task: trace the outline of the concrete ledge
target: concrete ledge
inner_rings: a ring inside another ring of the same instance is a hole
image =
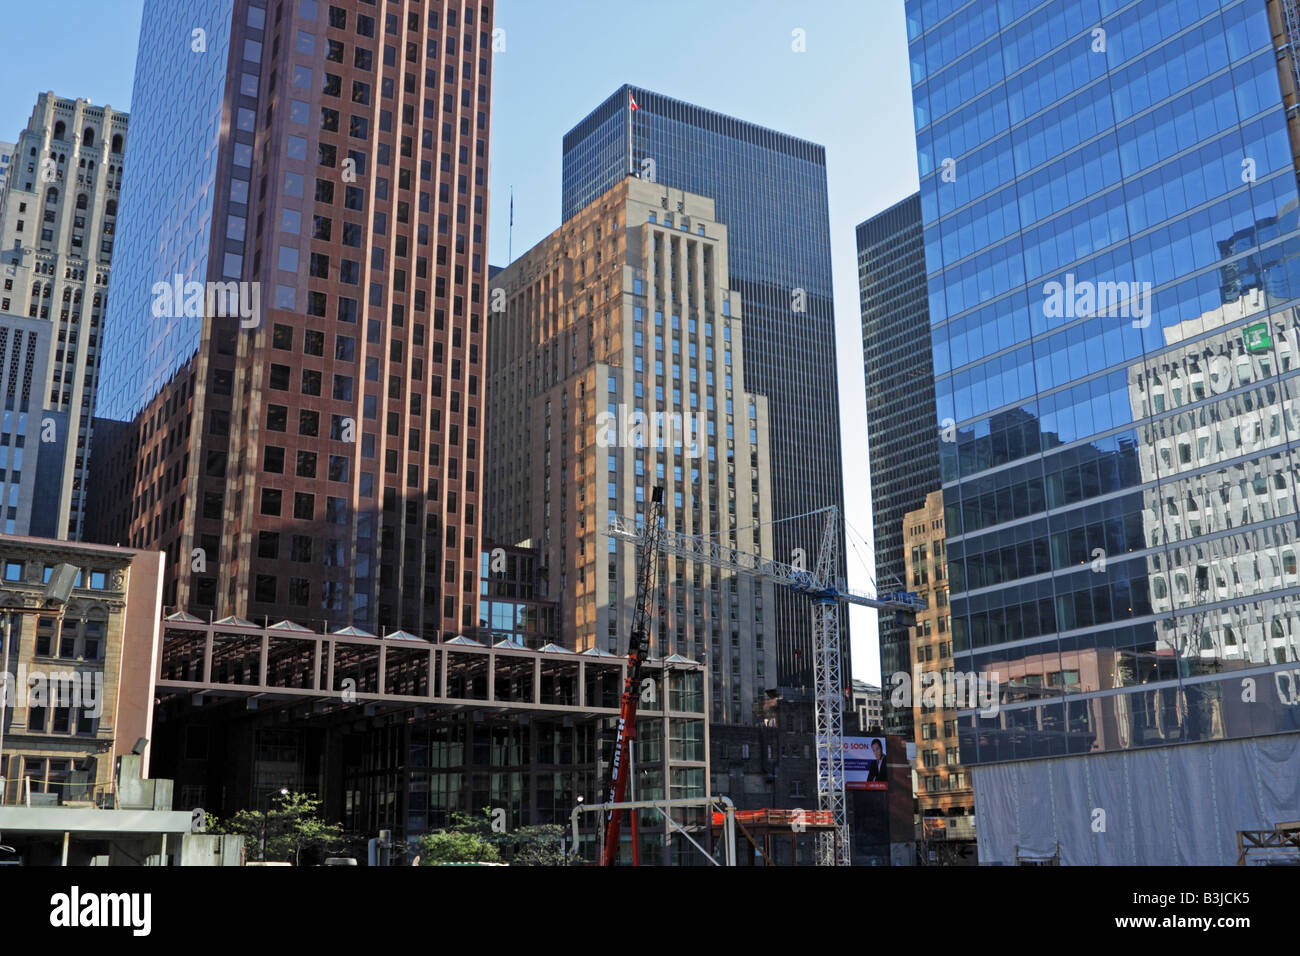
[[[52,833],[92,834],[96,833],[145,834],[180,833],[188,834],[191,830],[191,813],[186,811],[132,810],[111,810],[90,808],[3,806],[0,810],[0,832],[32,834]]]

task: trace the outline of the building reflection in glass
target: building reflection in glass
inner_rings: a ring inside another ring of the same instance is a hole
[[[1143,339],[1145,352],[1124,370],[1097,376],[989,417],[986,429],[962,428],[944,463],[960,475],[1025,458],[1032,463],[966,479],[947,519],[968,536],[949,545],[955,598],[954,628],[962,654],[956,666],[999,675],[1002,707],[996,716],[964,711],[960,724],[963,756],[977,752],[979,763],[1283,732],[1300,727],[1300,668],[1275,667],[1300,662],[1300,571],[1297,567],[1297,493],[1300,308],[1285,305],[1278,276],[1295,270],[1289,258],[1269,270],[1238,262],[1219,270],[1218,303],[1187,320],[1153,322],[1153,330],[1118,330],[1115,341]],[[1076,438],[1101,427],[1110,431],[1081,445]],[[1129,319],[1101,319],[1114,327]]]

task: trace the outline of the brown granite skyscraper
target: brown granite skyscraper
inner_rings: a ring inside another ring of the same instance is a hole
[[[476,623],[480,543],[481,418],[492,5],[430,0],[191,0],[181,5],[150,1],[144,12],[134,104],[143,118],[124,186],[119,247],[123,269],[111,288],[100,409],[92,456],[96,538],[167,552],[164,603],[203,615],[286,618],[315,627],[401,628],[432,638]]]

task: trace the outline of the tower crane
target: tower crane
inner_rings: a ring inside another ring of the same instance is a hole
[[[839,634],[839,603],[846,603],[894,613],[899,625],[914,626],[916,613],[926,605],[916,593],[903,591],[873,595],[850,590],[835,576],[839,513],[834,505],[808,513],[827,515],[814,571],[723,545],[711,538],[683,534],[659,527],[662,508],[652,506],[651,517],[641,529],[633,518],[611,513],[607,536],[639,544],[640,557],[662,553],[727,571],[767,579],[808,596],[812,602],[812,632],[814,656],[815,718],[819,810],[832,812],[838,838],[830,834],[819,835],[817,861],[819,865],[852,865],[845,800],[842,731],[843,699]],[[641,597],[646,571],[644,564],[638,571],[638,601],[635,620],[643,622]],[[637,631],[634,623],[633,644],[637,643]]]

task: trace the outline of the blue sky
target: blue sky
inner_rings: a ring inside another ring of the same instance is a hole
[[[560,225],[560,143],[564,133],[622,83],[631,83],[820,143],[827,151],[847,520],[858,533],[870,538],[863,376],[854,226],[918,188],[903,6],[896,0],[821,0],[799,5],[786,0],[657,0],[614,5],[604,0],[498,0],[496,25],[504,30],[506,49],[496,56],[492,113],[490,262],[507,262],[509,191],[515,190],[514,249],[516,256]],[[38,92],[46,90],[128,110],[142,0],[49,0],[36,4],[5,3],[5,34],[0,46],[0,139],[11,141],[26,123]],[[879,662],[874,631],[865,613],[854,609],[854,676],[879,682]],[[849,553],[850,584],[866,588],[870,555],[860,545]],[[792,50],[794,30],[803,30],[805,52]]]

